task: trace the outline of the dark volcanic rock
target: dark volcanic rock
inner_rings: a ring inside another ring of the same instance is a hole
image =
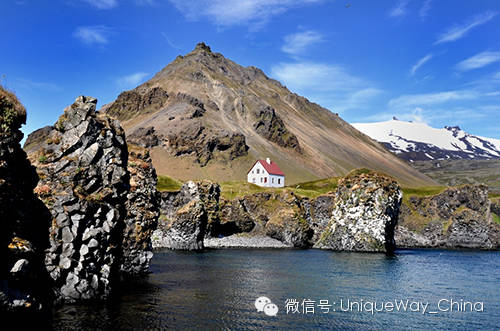
[[[157,146],[160,144],[161,134],[160,137],[156,134],[156,132],[153,126],[146,128],[141,127],[137,129],[131,134],[126,137],[128,142],[145,148],[149,148]]]
[[[168,137],[168,144],[173,153],[177,156],[188,154],[195,154],[196,160],[201,166],[205,166],[214,156],[215,151],[225,152],[229,160],[233,160],[237,157],[247,155],[248,147],[246,143],[244,135],[237,133],[229,133],[225,130],[213,131],[204,127],[198,123],[193,123],[179,133]]]
[[[238,233],[249,232],[254,228],[255,224],[251,216],[246,209],[244,202],[244,198],[237,198],[231,201],[221,200],[220,205],[221,215],[220,222],[214,224],[211,229],[210,236],[216,237],[220,235],[227,236]]]
[[[313,236],[313,232],[310,228],[306,220],[298,215],[294,208],[289,208],[287,209],[280,209],[266,224],[266,235],[272,238],[277,239],[284,243],[294,247],[306,247],[310,246],[310,240]]]
[[[32,150],[30,158],[35,162],[41,181],[35,190],[49,208],[52,215],[52,223],[50,227],[50,248],[46,251],[45,262],[50,275],[57,300],[70,302],[89,299],[102,299],[108,297],[115,281],[120,274],[138,274],[146,271],[151,257],[149,237],[156,226],[159,205],[156,189],[156,175],[148,155],[138,148],[131,153],[131,163],[127,165],[128,153],[124,132],[117,121],[95,111],[97,99],[81,96],[67,108],[45,140]]]
[[[313,238],[311,240],[312,242],[316,242],[321,234],[327,226],[331,218],[334,209],[335,201],[335,196],[334,191],[323,195],[321,195],[316,198],[309,201],[307,199],[303,199],[302,202],[304,206],[308,211],[306,217],[312,230],[313,230],[314,234]]]
[[[198,240],[199,236],[204,237],[209,233],[214,225],[219,223],[219,207],[220,185],[207,181],[195,182],[189,181],[182,186],[180,191],[172,192],[162,192],[161,212],[162,217],[152,238],[153,243],[153,247],[158,248],[163,247],[175,249],[203,249],[203,239],[199,245]],[[182,226],[187,225],[183,232]],[[194,205],[192,202],[198,202]]]
[[[254,124],[254,128],[256,132],[272,142],[276,143],[280,146],[293,149],[301,153],[301,148],[297,137],[287,129],[282,119],[278,116],[273,108],[266,106],[255,113],[257,120]]]
[[[50,214],[42,202],[32,192],[38,181],[38,176],[28,160],[25,152],[21,149],[20,142],[23,136],[19,129],[26,119],[26,113],[24,108],[12,93],[5,91],[0,85],[0,220],[2,224],[0,235],[0,316],[7,311],[19,311],[23,313],[30,311],[40,311],[49,307],[50,301],[50,294],[48,284],[48,275],[44,265],[44,250],[48,245],[48,230],[50,223]]]
[[[490,209],[491,202],[488,198],[488,188],[484,185],[465,185],[460,187],[450,188],[439,194],[429,197],[411,197],[407,205],[403,205],[401,212],[398,226],[396,230],[396,242],[399,247],[431,247],[496,249],[500,244],[497,236],[500,230],[500,225],[493,221]]]
[[[382,251],[391,252],[395,249],[394,232],[402,199],[402,192],[396,181],[384,175],[371,172],[355,171],[339,181],[332,218],[326,229],[322,233],[315,247],[327,249],[355,251]]]
[[[150,261],[153,255],[152,251],[151,238],[153,231],[156,230],[160,207],[160,195],[156,188],[157,182],[157,177],[156,172],[152,164],[150,156],[147,150],[142,150],[134,147],[129,154],[128,170],[130,174],[130,191],[127,196],[126,208],[127,212],[122,247],[123,252],[122,257],[121,268],[122,272],[128,275],[142,274],[148,272]],[[129,144],[129,150],[133,148]]]
[[[153,241],[156,247],[164,247],[173,249],[188,250],[199,250],[204,248],[203,242],[207,221],[207,214],[203,204],[198,198],[189,202],[176,211],[174,217],[161,226],[161,231],[156,231],[153,237]]]
[[[141,113],[150,113],[161,109],[167,101],[169,97],[168,93],[160,87],[154,87],[143,91],[135,90],[122,92],[117,99],[106,111],[106,113],[121,120],[129,119]]]
[[[288,246],[299,247],[307,247],[311,245],[311,240],[313,232],[309,225],[308,218],[308,210],[303,202],[303,200],[288,192],[276,193],[262,192],[237,198],[229,202],[223,202],[220,215],[220,223],[213,227],[212,236],[227,235],[244,232],[249,232],[254,235],[265,235],[281,241]]]
[[[104,298],[109,295],[112,284],[120,269],[121,245],[126,213],[125,204],[129,187],[129,175],[127,169],[127,148],[123,131],[118,122],[95,112],[97,99],[79,96],[74,104],[66,108],[50,136],[51,144],[44,143],[34,156],[38,160],[37,169],[41,180],[37,188],[39,194],[50,208],[53,220],[50,230],[50,247],[46,255],[46,265],[52,279],[57,298],[62,301]]]

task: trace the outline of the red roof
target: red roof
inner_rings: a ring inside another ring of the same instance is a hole
[[[253,169],[253,168],[257,162],[260,162],[261,164],[269,174],[274,175],[276,175],[285,176],[285,175],[276,163],[272,161],[271,161],[270,165],[266,160],[257,160],[250,170]]]

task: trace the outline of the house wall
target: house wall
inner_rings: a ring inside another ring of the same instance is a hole
[[[247,180],[249,183],[253,183],[259,186],[266,187],[283,187],[285,179],[284,176],[270,175],[261,164],[260,162],[257,162],[247,175]],[[280,182],[278,185],[278,178]],[[260,172],[257,174],[257,170]]]
[[[285,178],[284,176],[274,175],[269,175],[270,179],[268,180],[269,182],[269,187],[284,187],[285,183]]]

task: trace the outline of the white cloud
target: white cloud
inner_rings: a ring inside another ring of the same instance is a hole
[[[309,46],[319,43],[323,41],[323,35],[315,31],[309,30],[305,31],[292,34],[285,36],[284,40],[285,42],[281,49],[282,51],[291,55],[298,55],[306,51]]]
[[[445,123],[445,125],[455,125],[470,124],[472,120],[480,119],[484,118],[491,117],[491,110],[481,107],[470,108],[460,107],[448,107],[444,108],[428,107],[416,107],[406,110],[397,110],[380,112],[369,116],[357,117],[355,121],[362,122],[376,122],[389,120],[395,117],[399,120],[426,123],[434,127],[439,127],[438,123]]]
[[[481,68],[492,63],[500,61],[500,52],[494,52],[486,51],[477,54],[469,58],[458,63],[455,67],[459,70],[464,71]]]
[[[83,0],[96,8],[101,9],[111,9],[117,6],[118,4],[117,0]]]
[[[30,89],[37,89],[51,91],[60,91],[61,87],[53,83],[47,82],[35,81],[28,79],[20,78],[16,80],[16,85],[23,88]]]
[[[258,27],[268,21],[271,17],[285,12],[290,9],[304,5],[320,2],[324,0],[192,0],[188,1],[184,0],[169,0],[172,4],[186,16],[189,20],[197,20],[203,17],[207,17],[213,20],[216,25],[222,26],[243,25],[252,24]]]
[[[398,1],[397,5],[390,10],[389,15],[391,17],[401,17],[406,16],[407,12],[408,12],[407,7],[409,0],[398,0]]]
[[[141,83],[142,83],[144,79],[148,76],[149,76],[149,73],[141,72],[137,72],[132,74],[121,77],[117,80],[117,83],[120,87],[125,88],[133,88],[137,86]]]
[[[282,63],[274,66],[271,70],[271,76],[276,78],[282,82],[291,90],[303,95],[327,108],[337,112],[342,112],[346,110],[367,106],[367,103],[375,97],[383,92],[375,87],[369,82],[361,78],[348,73],[346,69],[341,66],[328,64],[309,62],[296,62],[294,63]]]
[[[463,37],[467,34],[469,30],[486,23],[495,17],[497,13],[488,11],[480,15],[475,16],[467,22],[460,25],[456,25],[440,35],[435,43],[436,44],[455,41]]]
[[[108,38],[111,30],[107,27],[102,25],[98,25],[96,26],[81,26],[77,28],[73,34],[73,36],[77,38],[84,43],[89,45],[96,44],[108,44]]]
[[[152,6],[156,4],[156,1],[154,0],[135,0],[135,2],[139,5],[148,5]]]
[[[175,49],[180,50],[180,47],[179,47],[171,41],[169,37],[165,32],[161,32],[161,36],[162,35],[169,46]]]
[[[433,93],[417,94],[403,95],[397,98],[391,99],[388,104],[390,108],[405,108],[407,109],[415,107],[419,107],[427,105],[433,105],[452,101],[474,99],[478,98],[481,94],[477,92],[472,90],[456,90],[450,91]]]
[[[298,62],[294,63],[282,63],[273,67],[271,71],[272,76],[280,80],[293,89],[310,88],[320,91],[329,91],[333,90],[340,91],[346,91],[358,87],[363,84],[363,80],[349,74],[340,66],[319,63],[307,62]]]
[[[432,59],[433,55],[431,54],[427,54],[427,55],[420,59],[419,59],[415,65],[413,65],[410,71],[411,75],[414,75],[419,68],[431,59]]]
[[[431,8],[431,0],[425,0],[421,7],[419,11],[419,15],[422,20],[423,20],[427,17],[428,13]]]

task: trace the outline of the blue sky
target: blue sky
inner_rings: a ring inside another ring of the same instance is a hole
[[[28,110],[28,124],[23,128],[26,134],[37,128],[54,123],[65,108],[81,93],[99,98],[99,105],[113,101],[121,91],[133,88],[148,79],[177,56],[191,51],[199,41],[204,41],[214,50],[243,65],[257,66],[292,90],[338,113],[348,122],[366,122],[386,120],[396,116],[401,119],[423,121],[432,126],[457,125],[472,133],[500,139],[500,0],[465,1],[451,0],[336,1],[322,0],[47,0],[5,0],[0,3],[1,21],[0,79],[2,84],[16,93]]]

